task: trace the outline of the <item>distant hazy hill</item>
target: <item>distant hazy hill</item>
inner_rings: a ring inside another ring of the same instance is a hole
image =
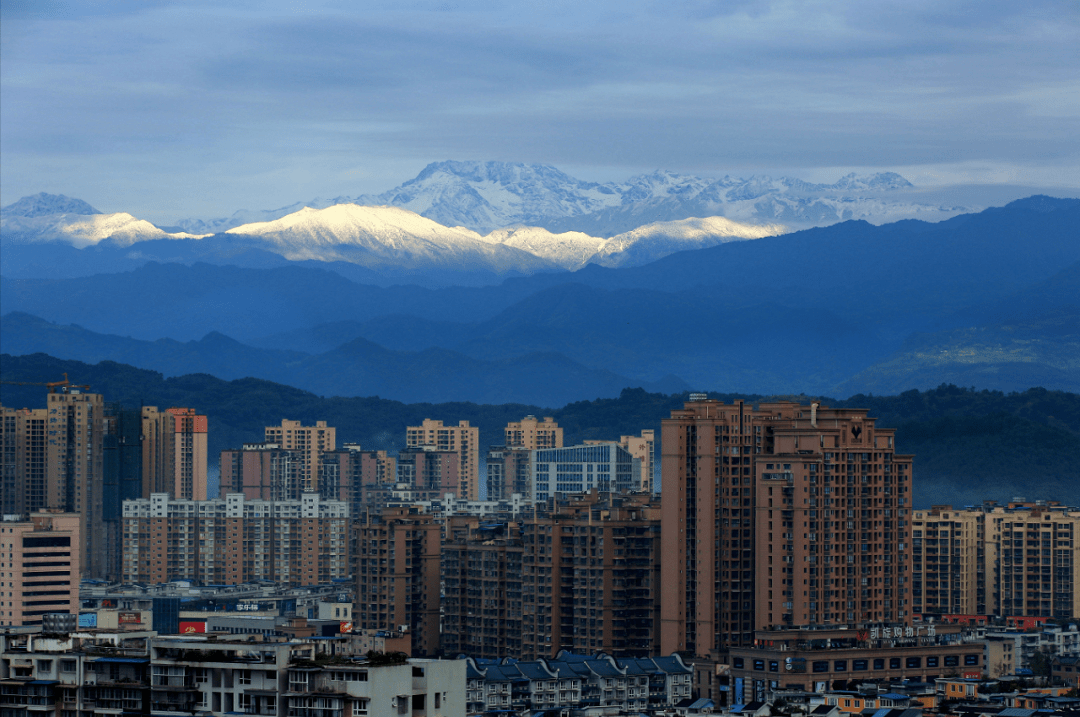
[[[418,352],[388,350],[363,338],[342,338],[340,344],[326,352],[304,352],[305,343],[291,342],[292,350],[255,348],[213,331],[198,341],[180,342],[168,338],[150,342],[119,336],[98,334],[76,326],[60,326],[25,314],[11,313],[0,318],[0,333],[4,352],[14,354],[46,353],[63,358],[76,358],[93,363],[109,360],[163,372],[166,377],[201,372],[227,379],[253,377],[282,382],[326,396],[379,396],[411,402],[473,401],[483,403],[512,402],[558,405],[576,400],[618,395],[624,387],[643,387],[651,390],[684,391],[690,387],[672,375],[660,381],[635,380],[604,369],[587,368],[555,352],[533,352],[513,359],[479,360],[448,349],[429,348]]]
[[[913,388],[925,389],[947,383],[969,386],[991,386],[1008,391],[1023,390],[1033,384],[1052,389],[1080,392],[1080,307],[1062,307],[1040,316],[1007,324],[967,328],[929,334],[914,334],[895,355],[862,371],[835,389],[840,396],[859,392],[890,394]]]
[[[558,353],[584,368],[649,382],[673,375],[700,389],[767,393],[857,391],[886,386],[895,390],[942,381],[1004,389],[1044,382],[1052,386],[1076,386],[1073,364],[1033,355],[1011,367],[983,362],[977,382],[966,372],[914,374],[916,363],[893,359],[909,336],[975,328],[985,334],[995,326],[1027,322],[1045,334],[1044,350],[1068,355],[1069,341],[1038,318],[1077,301],[1080,257],[1080,201],[1036,197],[936,224],[908,221],[878,227],[857,222],[677,253],[644,266],[613,269],[593,265],[574,273],[545,273],[507,280],[496,286],[429,289],[406,286],[378,287],[351,282],[334,273],[291,265],[257,270],[205,265],[149,264],[127,273],[65,280],[0,280],[0,301],[6,311],[24,312],[60,324],[77,324],[95,332],[143,339],[200,340],[212,331],[266,348],[323,353],[357,337],[394,351],[418,352],[438,348],[482,362],[520,359],[529,355]],[[876,364],[884,366],[870,383],[845,383]],[[309,349],[293,342],[309,340],[318,346]]]
[[[210,424],[210,454],[262,437],[263,427],[287,418],[308,423],[324,419],[337,428],[339,442],[357,441],[367,448],[396,450],[404,446],[404,428],[428,417],[448,421],[468,420],[481,428],[481,445],[497,444],[506,423],[526,415],[552,415],[564,429],[568,445],[587,439],[614,438],[649,428],[660,429],[660,420],[682,405],[687,395],[669,396],[625,389],[618,397],[578,402],[554,409],[522,404],[480,405],[475,403],[409,404],[377,398],[321,398],[309,392],[252,378],[228,382],[203,374],[164,379],[161,374],[110,362],[92,365],[40,355],[17,357],[0,355],[0,369],[6,381],[53,381],[66,371],[74,382],[87,383],[110,399],[130,405],[191,406],[208,413]],[[1074,501],[1080,481],[1080,395],[1036,389],[1010,394],[943,386],[929,391],[909,391],[897,396],[857,396],[845,401],[806,396],[776,396],[807,402],[816,398],[830,406],[868,408],[881,426],[898,428],[897,449],[915,455],[915,502],[919,507],[937,503],[969,504],[985,499],[1007,500],[1017,496]],[[44,387],[0,385],[0,401],[6,406],[44,407]],[[714,393],[710,397],[729,401],[740,396]],[[764,396],[741,396],[754,402]]]

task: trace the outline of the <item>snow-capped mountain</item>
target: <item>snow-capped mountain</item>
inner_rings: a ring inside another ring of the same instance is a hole
[[[603,248],[607,240],[578,232],[569,232],[554,234],[546,229],[538,227],[517,227],[496,230],[483,237],[485,241],[514,247],[543,258],[567,270],[574,271],[588,264]]]
[[[35,195],[26,196],[6,207],[0,209],[0,216],[38,217],[56,214],[72,214],[85,215],[102,214],[85,201],[61,195],[53,195],[42,192]]]
[[[389,267],[416,269],[438,267],[528,274],[558,268],[574,271],[592,262],[608,266],[636,266],[675,252],[712,246],[723,242],[759,238],[784,233],[787,228],[777,225],[755,226],[739,224],[720,217],[684,220],[651,225],[608,239],[573,232],[554,234],[543,228],[525,227],[497,230],[484,236],[463,227],[446,227],[410,211],[394,207],[375,207],[344,204],[322,209],[306,208],[275,221],[244,225],[229,230],[226,234],[260,240],[259,246],[292,260],[345,261],[374,269]]]
[[[6,211],[0,221],[0,233],[5,244],[65,243],[80,249],[98,244],[106,240],[115,245],[125,247],[140,242],[159,239],[196,239],[200,236],[184,233],[168,233],[147,221],[138,219],[127,213],[96,214],[71,214],[67,213],[30,216],[9,215]]]
[[[777,224],[755,225],[737,223],[723,217],[708,217],[653,223],[613,237],[607,240],[591,261],[609,267],[636,266],[646,264],[676,252],[705,248],[732,241],[741,241],[779,235],[789,231],[787,227]]]
[[[451,270],[484,270],[498,273],[517,272],[526,274],[555,269],[552,264],[540,257],[512,246],[485,241],[475,232],[459,227],[446,227],[407,210],[394,207],[377,207],[340,204],[323,209],[306,208],[277,220],[243,225],[229,230],[227,234],[256,238],[264,243],[263,247],[292,260],[345,261],[376,269],[384,267],[415,269],[438,267]]]
[[[795,229],[826,225],[850,219],[864,219],[878,224],[905,218],[939,220],[978,208],[915,203],[901,191],[913,186],[897,173],[887,172],[864,176],[850,174],[831,184],[816,184],[789,177],[772,178],[768,176],[705,178],[662,171],[636,176],[618,184],[581,181],[551,166],[519,163],[447,161],[429,164],[418,176],[383,194],[319,199],[273,210],[237,212],[230,217],[210,220],[183,219],[176,226],[195,233],[221,231],[254,221],[269,221],[291,214],[304,206],[322,208],[341,203],[402,206],[446,226],[463,226],[480,233],[516,226],[540,226],[558,234],[573,231],[606,238],[652,223],[698,217],[720,216],[751,224],[780,222]]]

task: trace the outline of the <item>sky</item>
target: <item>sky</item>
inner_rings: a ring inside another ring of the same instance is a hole
[[[897,171],[920,187],[981,187],[989,197],[1043,187],[1061,196],[1080,196],[1080,3],[1075,0],[884,1],[610,0],[535,3],[468,0],[333,2],[115,0],[109,3],[3,0],[0,9],[0,205],[39,191],[77,196],[105,212],[124,211],[163,224],[184,217],[223,217],[238,209],[267,209],[313,198],[383,192],[416,175],[430,161],[497,160],[551,164],[581,179],[607,182],[658,169],[708,176],[765,173],[832,182],[845,172]]]

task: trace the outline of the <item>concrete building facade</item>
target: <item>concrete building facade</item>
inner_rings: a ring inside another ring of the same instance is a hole
[[[739,400],[730,405],[714,400],[693,400],[662,422],[663,518],[663,550],[661,651],[708,656],[733,647],[753,645],[756,629],[818,625],[901,625],[910,619],[911,456],[896,454],[893,429],[878,429],[865,410],[805,406],[790,402],[764,403],[756,408]]]
[[[445,655],[465,654],[472,657],[493,659],[522,655],[522,612],[523,546],[519,524],[513,523],[487,523],[475,517],[451,517],[446,523],[446,539],[442,547],[441,571],[443,587],[442,603],[443,623],[441,646]]]
[[[295,421],[284,419],[280,426],[269,426],[265,428],[264,439],[266,443],[278,445],[282,450],[294,451],[301,456],[302,461],[299,474],[300,492],[318,492],[317,481],[321,451],[336,451],[336,428],[327,426],[326,421],[317,421],[315,426],[302,426],[300,421]]]
[[[413,656],[434,655],[439,648],[441,527],[430,515],[422,514],[415,508],[387,508],[377,512],[364,512],[354,524],[356,592],[356,601],[353,613],[355,626],[362,629],[381,630],[404,630],[411,633]]]
[[[641,484],[640,473],[641,465],[629,452],[617,443],[598,443],[594,444],[533,451],[530,459],[532,478],[529,495],[534,502],[541,502],[560,494],[586,493],[590,491],[628,493],[639,489]]]
[[[72,513],[31,513],[28,520],[6,517],[0,521],[0,575],[8,585],[0,585],[0,626],[41,625],[43,615],[51,613],[78,613],[79,607],[81,516]]]
[[[552,417],[544,417],[541,422],[534,416],[530,415],[517,422],[509,422],[505,430],[505,446],[509,448],[523,448],[529,450],[534,450],[548,448],[559,448],[563,446],[563,429],[559,427]]]
[[[108,534],[104,519],[104,468],[103,461],[104,403],[100,394],[87,393],[77,388],[64,388],[47,394],[46,507],[79,514],[82,518],[80,538],[81,554],[79,565],[86,576],[100,578],[107,576],[111,560],[108,551]]]
[[[460,421],[457,426],[445,426],[441,420],[423,419],[421,426],[409,426],[406,430],[406,446],[410,448],[429,447],[439,450],[454,451],[459,454],[459,488],[456,497],[466,500],[480,500],[479,463],[479,428],[470,426],[468,421]]]
[[[548,658],[563,650],[592,654],[600,650],[617,656],[656,655],[659,635],[660,553],[660,505],[648,495],[615,495],[592,492],[558,502],[549,512],[523,521],[522,598],[522,635],[521,656],[526,659]]]
[[[655,480],[655,430],[643,430],[640,436],[624,435],[616,442],[635,459],[639,462],[639,482],[632,490],[646,492],[654,492],[657,487]],[[592,440],[585,440],[584,445],[596,445],[606,443],[608,441]]]
[[[299,501],[247,500],[243,494],[230,494],[226,498],[209,501],[176,500],[163,493],[135,501],[124,501],[122,574],[124,581],[156,584],[185,579],[203,585],[237,584],[258,581],[268,581],[290,586],[313,585],[347,577],[350,573],[348,504],[340,501],[322,501],[317,494],[304,494]]]
[[[1070,618],[1080,614],[1080,583],[1077,572],[1080,567],[1080,509],[1054,504],[1030,504],[1016,503],[1005,506],[990,503],[960,510],[945,505],[913,513],[912,562],[912,602],[914,611],[929,615],[959,614]]]
[[[167,493],[176,499],[203,500],[208,499],[208,418],[189,408],[176,407],[160,410],[155,406],[145,406],[141,408],[143,435],[143,498],[148,498],[153,493]]]
[[[523,447],[491,446],[486,457],[486,494],[489,501],[507,500],[513,495],[531,496],[532,474],[531,460],[532,451]]]
[[[0,515],[22,514],[43,509],[47,506],[46,492],[47,470],[47,434],[48,414],[47,409],[16,409],[0,406],[0,460]]]

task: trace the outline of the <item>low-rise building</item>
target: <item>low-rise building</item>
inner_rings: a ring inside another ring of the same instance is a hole
[[[148,643],[154,632],[126,633],[88,630],[65,634],[43,634],[40,627],[29,628],[0,628],[0,710],[6,715],[35,715],[42,717],[77,715],[84,717],[102,717],[120,715],[147,715],[150,708],[150,693]]]
[[[781,688],[823,692],[837,682],[903,680],[932,681],[937,678],[952,675],[981,679],[984,666],[984,645],[971,630],[959,625],[925,626],[855,629],[802,629],[757,631],[754,646],[731,648],[730,655],[734,703],[766,699],[769,691]]]
[[[633,712],[669,708],[691,697],[693,671],[679,656],[626,659],[617,659],[602,653],[591,657],[562,651],[555,658],[532,661],[468,659],[467,714],[477,714],[495,712],[533,713],[543,711],[576,709]]]

